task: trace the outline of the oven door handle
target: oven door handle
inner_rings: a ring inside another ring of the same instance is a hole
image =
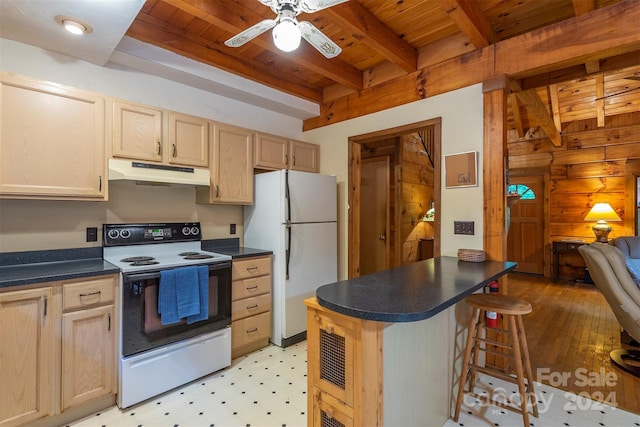
[[[160,278],[161,274],[160,271],[153,271],[153,272],[133,274],[127,274],[123,275],[123,283],[129,283]],[[226,261],[213,264],[209,265],[209,271],[222,270],[220,269],[231,268],[231,261]]]

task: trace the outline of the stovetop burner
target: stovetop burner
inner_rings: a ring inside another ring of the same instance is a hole
[[[184,259],[188,260],[192,260],[207,259],[213,258],[213,256],[211,255],[197,253],[195,254],[184,256]]]
[[[178,256],[186,257],[189,256],[199,255],[201,253],[193,251],[188,251],[190,252],[183,252],[178,254]]]
[[[145,261],[150,261],[154,260],[154,258],[149,256],[132,256],[134,257],[130,257],[122,259],[121,262],[125,262],[134,263]],[[139,265],[145,265],[143,264],[136,264]]]

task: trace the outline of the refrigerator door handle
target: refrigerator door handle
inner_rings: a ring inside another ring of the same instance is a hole
[[[292,235],[291,224],[289,220],[288,219],[285,225],[287,233],[287,247],[285,251],[286,264],[285,267],[285,279],[289,281],[289,270],[291,250],[291,245]]]

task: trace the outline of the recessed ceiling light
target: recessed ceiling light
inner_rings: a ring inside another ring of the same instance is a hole
[[[67,31],[75,35],[87,34],[93,31],[92,27],[86,23],[78,19],[65,16],[59,15],[55,17],[55,21],[59,24],[63,26]]]

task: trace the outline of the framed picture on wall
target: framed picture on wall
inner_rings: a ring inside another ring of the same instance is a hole
[[[458,153],[449,155],[445,155],[444,167],[445,177],[445,184],[446,188],[466,187],[477,186],[477,151],[472,151],[470,152]]]

